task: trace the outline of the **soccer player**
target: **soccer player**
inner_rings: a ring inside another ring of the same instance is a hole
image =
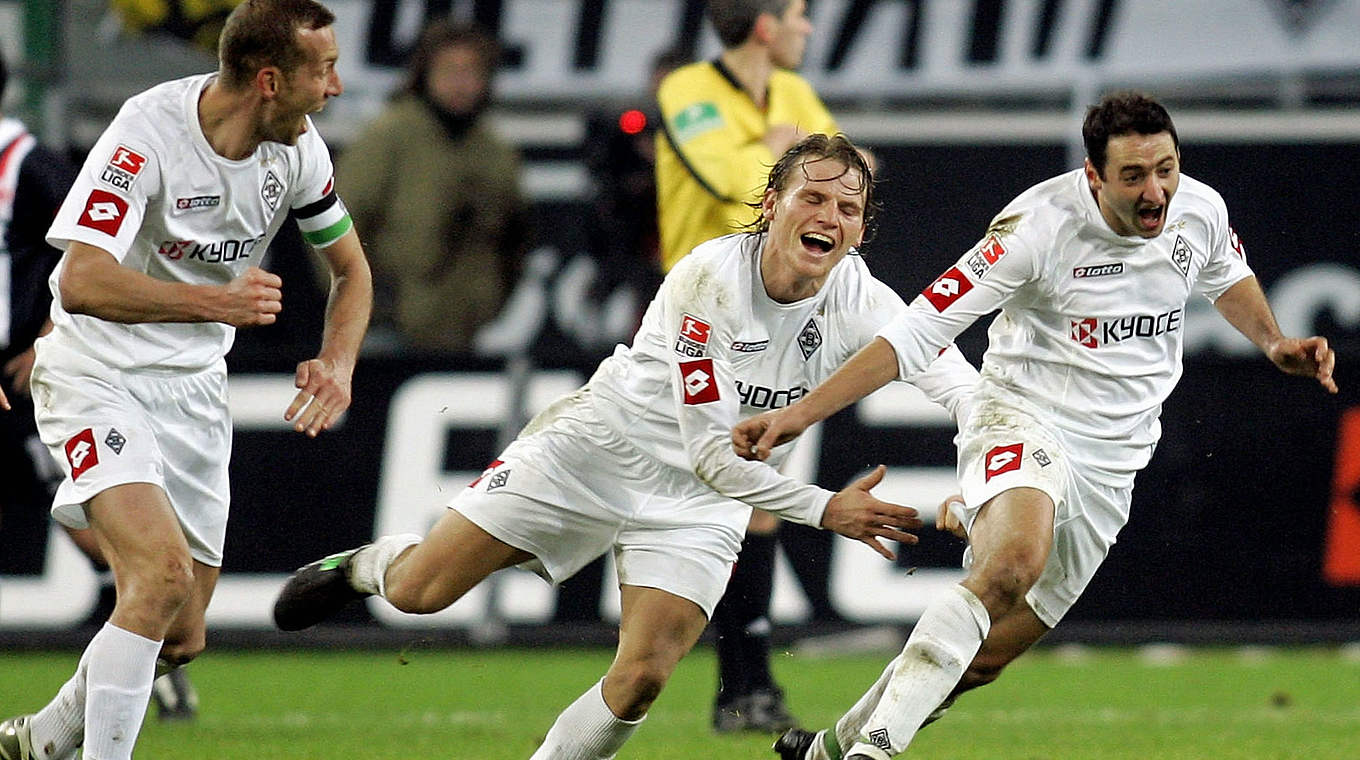
[[[920,523],[913,509],[881,502],[869,492],[884,476],[881,467],[836,493],[789,479],[773,467],[737,458],[730,449],[730,427],[744,414],[789,403],[830,373],[906,305],[851,252],[861,241],[872,204],[871,177],[861,155],[844,136],[813,135],[793,147],[772,168],[753,231],[716,238],[682,260],[665,278],[630,347],[618,346],[585,386],[548,407],[457,497],[427,536],[397,535],[314,562],[295,573],[276,599],[275,620],[283,630],[303,629],[333,614],[348,601],[376,593],[404,612],[431,613],[447,607],[495,570],[520,564],[559,583],[595,558],[612,549],[621,585],[620,638],[616,658],[602,679],[561,713],[533,758],[611,758],[641,722],[678,662],[699,637],[726,585],[752,507],[861,540],[891,558],[880,538],[911,542]],[[909,379],[956,414],[963,414],[977,373],[953,347]]]
[[[1150,460],[1160,433],[1159,408],[1180,377],[1184,308],[1192,294],[1202,294],[1283,372],[1315,379],[1334,394],[1334,354],[1324,337],[1292,338],[1282,335],[1216,191],[1182,173],[1177,133],[1165,108],[1140,93],[1107,95],[1087,112],[1082,130],[1087,156],[1084,167],[1042,182],[1018,196],[994,219],[980,243],[949,268],[828,381],[792,405],[744,421],[733,430],[733,448],[745,457],[765,458],[773,447],[898,376],[909,377],[928,365],[938,351],[975,320],[997,308],[972,409],[958,437],[958,474],[963,496],[938,523],[954,521],[967,532],[966,578],[926,609],[903,650],[834,729],[813,734],[794,728],[774,745],[785,760],[851,757],[881,760],[903,752],[919,728],[963,691],[994,681],[1002,669],[1057,624],[1083,591],[1128,518],[1134,475]]]
[[[232,12],[221,35],[219,72],[170,81],[131,98],[97,142],[47,235],[66,251],[51,278],[53,331],[39,340],[31,384],[40,436],[66,472],[51,510],[66,525],[91,528],[114,575],[117,597],[112,615],[88,645],[73,676],[41,711],[0,723],[0,759],[66,759],[83,743],[85,758],[130,758],[157,671],[186,663],[205,648],[204,614],[220,570],[228,509],[228,464],[231,436],[224,358],[237,328],[274,323],[281,308],[281,280],[256,265],[291,208],[305,236],[323,255],[334,275],[320,352],[296,368],[297,395],[282,415],[310,437],[328,428],[349,405],[352,370],[371,307],[371,278],[356,234],[333,188],[328,150],[307,116],[341,93],[332,13],[312,0],[247,0]]]
[[[771,164],[793,144],[809,133],[836,134],[837,124],[810,84],[793,70],[800,65],[812,26],[806,15],[806,0],[709,0],[706,13],[724,48],[718,58],[683,66],[662,79],[657,95],[663,128],[656,141],[657,206],[663,272],[670,270],[697,245],[739,229],[749,218],[749,204],[758,201]],[[752,516],[728,590],[714,614],[719,675],[712,720],[716,731],[756,730],[777,733],[796,724],[771,673],[769,660],[770,614],[778,520],[758,510]]]

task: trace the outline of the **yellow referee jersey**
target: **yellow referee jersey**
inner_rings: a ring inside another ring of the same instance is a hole
[[[657,136],[656,180],[662,265],[665,272],[699,243],[735,231],[755,219],[755,211],[747,204],[758,201],[776,157],[761,141],[770,124],[792,124],[809,133],[834,134],[839,130],[832,116],[806,80],[791,71],[776,69],[769,80],[765,109],[759,109],[720,60],[693,63],[673,71],[662,81],[657,94],[662,124]]]

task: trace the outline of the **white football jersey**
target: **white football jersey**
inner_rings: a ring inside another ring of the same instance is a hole
[[[740,233],[718,238],[698,246],[672,269],[649,306],[631,347],[619,346],[589,381],[597,410],[608,423],[644,451],[671,466],[693,472],[719,492],[750,505],[817,527],[832,492],[785,477],[775,469],[792,447],[778,448],[768,464],[743,460],[732,453],[730,431],[738,420],[797,401],[873,338],[876,330],[906,306],[899,296],[871,275],[860,256],[851,254],[836,266],[817,295],[792,303],[777,303],[766,294],[759,266],[763,236]],[[952,345],[907,378],[961,420],[978,373]]]
[[[64,249],[69,241],[79,241],[109,252],[124,266],[163,281],[219,285],[228,282],[252,265],[260,265],[268,246],[292,207],[307,240],[320,248],[343,236],[352,225],[333,189],[331,160],[325,144],[310,122],[295,146],[265,141],[246,159],[232,161],[214,152],[201,129],[198,113],[199,96],[215,75],[204,74],[164,83],[129,99],[95,145],[46,236],[53,246]],[[63,310],[58,285],[65,258],[49,280],[54,296],[51,315],[55,328],[50,338],[115,367],[190,370],[211,366],[225,355],[234,340],[234,328],[224,323],[118,323]]]
[[[1234,284],[1252,275],[1219,193],[1184,174],[1169,204],[1164,232],[1152,239],[1119,236],[1106,224],[1081,169],[1041,182],[1018,196],[993,220],[983,240],[914,299],[908,310],[879,333],[893,345],[903,377],[924,367],[938,350],[979,317],[1000,308],[990,327],[979,393],[1019,397],[1059,430],[1089,442],[1070,454],[1124,472],[1144,467],[1160,434],[1160,407],[1181,376],[1185,305],[1194,291],[1214,301]]]

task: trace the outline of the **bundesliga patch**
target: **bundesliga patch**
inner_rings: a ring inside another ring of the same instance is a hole
[[[988,452],[984,459],[985,478],[983,482],[988,482],[994,477],[1020,469],[1023,452],[1023,443],[995,447]]]
[[[683,391],[683,400],[686,405],[694,405],[707,403],[720,400],[719,390],[714,372],[712,359],[706,358],[696,360],[679,362],[679,368]]]
[[[122,145],[118,145],[101,173],[101,181],[123,191],[128,191],[145,164],[146,157]]]
[[[974,276],[979,279],[983,278],[1007,251],[995,235],[988,235],[966,259],[966,264]]]
[[[943,312],[962,296],[971,290],[973,285],[957,266],[952,267],[943,274],[921,293],[935,308],[939,312]]]
[[[98,464],[98,457],[92,429],[86,428],[67,441],[64,446],[65,453],[71,469],[71,476],[73,481],[77,480],[80,476]]]
[[[114,194],[94,188],[88,198],[86,205],[77,222],[78,225],[96,230],[115,238],[128,211],[128,202]]]
[[[1123,273],[1124,269],[1124,264],[1120,262],[1075,267],[1073,270],[1073,277],[1078,279],[1119,275]]]
[[[707,356],[707,345],[711,332],[711,326],[705,321],[686,313],[682,315],[681,325],[674,348],[676,353],[685,356],[698,357]]]
[[[185,212],[205,210],[217,207],[221,202],[221,195],[205,195],[185,198],[177,198],[175,201],[175,210],[179,212]]]
[[[116,455],[120,455],[126,443],[126,438],[114,428],[110,428],[110,431],[104,440],[105,445],[109,447]]]
[[[809,359],[812,354],[819,348],[822,343],[822,337],[814,319],[811,318],[798,337],[798,345],[805,359]]]
[[[1183,275],[1188,276],[1192,254],[1191,248],[1181,235],[1177,235],[1171,254],[1172,261],[1182,273]]]
[[[1240,258],[1245,259],[1245,252],[1244,247],[1236,231],[1230,226],[1229,229],[1229,241],[1232,248]]]
[[[261,187],[261,197],[272,211],[277,209],[278,203],[283,193],[284,188],[283,184],[272,170],[268,170],[266,174],[264,182]]]

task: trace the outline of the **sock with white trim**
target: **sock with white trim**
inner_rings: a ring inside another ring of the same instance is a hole
[[[904,752],[923,722],[953,690],[990,630],[990,617],[980,600],[964,586],[956,585],[938,600],[928,606],[909,638],[878,703],[866,721],[848,755],[860,752],[871,758],[892,756]]]
[[[360,592],[382,596],[385,594],[385,573],[395,558],[408,548],[421,542],[422,538],[414,534],[397,534],[380,538],[356,552],[351,559],[349,577],[350,586]]]
[[[94,760],[129,760],[146,712],[154,678],[156,663],[162,644],[107,622],[91,642],[88,651],[85,721],[86,728],[84,757]]]
[[[543,743],[529,760],[608,760],[613,757],[645,718],[645,716],[634,721],[626,721],[615,716],[603,699],[601,679],[562,712],[549,731]]]

